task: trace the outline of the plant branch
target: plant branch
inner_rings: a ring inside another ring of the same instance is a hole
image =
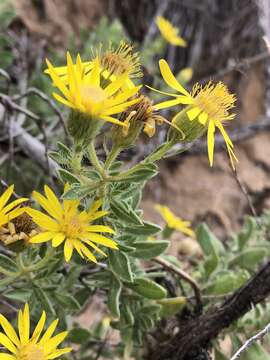
[[[195,280],[187,273],[183,270],[174,266],[162,258],[161,257],[157,257],[153,259],[153,261],[159,264],[164,268],[170,272],[178,275],[180,278],[189,283],[192,288],[194,292],[197,305],[199,309],[202,307],[202,303],[201,292],[199,286]]]
[[[253,336],[244,343],[236,353],[232,356],[230,360],[235,360],[239,358],[243,352],[247,350],[253,343],[259,340],[260,340],[270,332],[270,322],[265,328]]]
[[[156,350],[150,353],[148,359],[163,360],[189,360],[193,359],[193,355],[195,350],[208,348],[211,341],[224,329],[232,324],[250,310],[257,304],[265,300],[270,295],[270,262],[268,262],[244,285],[233,294],[218,308],[213,308],[196,318],[193,318],[180,324],[179,330],[176,335],[172,336],[168,342],[156,345]]]

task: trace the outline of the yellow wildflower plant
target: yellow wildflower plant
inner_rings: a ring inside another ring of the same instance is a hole
[[[223,126],[223,122],[233,120],[236,114],[229,112],[235,105],[236,98],[234,94],[231,94],[225,84],[221,82],[214,84],[210,82],[204,87],[197,82],[190,93],[179,83],[173,74],[167,62],[162,58],[159,63],[161,74],[166,84],[176,91],[180,93],[180,95],[174,93],[160,92],[166,95],[174,97],[173,100],[164,101],[154,106],[158,110],[175,106],[180,104],[184,105],[188,105],[186,113],[190,121],[197,121],[203,126],[208,128],[207,140],[208,144],[208,154],[210,166],[213,166],[214,152],[214,138],[216,126],[219,129],[224,139],[233,168],[234,166],[234,161],[238,161],[233,150],[233,144]],[[179,114],[178,114],[173,118],[172,122],[175,123]]]
[[[52,94],[56,100],[63,104],[80,113],[86,114],[90,119],[107,121],[119,125],[124,126],[126,125],[113,116],[125,111],[130,106],[136,103],[139,99],[131,99],[139,90],[141,86],[134,86],[130,89],[123,90],[122,87],[128,78],[128,74],[124,73],[107,84],[103,84],[101,76],[102,70],[99,57],[96,57],[93,61],[93,66],[88,72],[78,53],[76,63],[73,63],[70,53],[67,51],[67,79],[62,79],[57,72],[55,67],[47,59],[48,72],[54,84],[62,94],[62,96],[55,92]]]
[[[0,197],[0,229],[10,221],[15,218],[22,214],[25,210],[19,206],[24,202],[28,200],[27,198],[20,198],[15,200],[11,202],[7,205],[8,202],[12,195],[14,191],[14,185],[10,185]]]
[[[164,206],[157,204],[155,208],[160,214],[163,218],[169,228],[174,229],[181,232],[186,235],[191,237],[195,237],[195,233],[194,232],[190,227],[191,223],[189,221],[185,221],[173,214],[171,210],[166,206]]]
[[[169,43],[174,46],[178,46],[185,47],[187,46],[187,42],[179,35],[179,29],[178,29],[171,24],[168,20],[161,16],[156,17],[156,23],[163,38]]]
[[[86,258],[96,263],[97,259],[88,247],[93,249],[104,256],[107,256],[102,250],[95,245],[96,243],[112,249],[118,249],[117,244],[112,240],[100,234],[103,233],[114,234],[114,232],[110,227],[102,225],[90,225],[93,221],[101,218],[107,214],[107,211],[99,210],[102,204],[102,200],[98,200],[87,210],[80,211],[78,208],[80,204],[79,200],[64,200],[60,202],[54,192],[47,186],[44,187],[45,196],[35,191],[33,193],[33,197],[48,214],[47,215],[37,210],[28,208],[27,212],[31,216],[33,220],[40,228],[41,232],[30,239],[29,243],[40,243],[52,241],[52,247],[57,247],[64,243],[64,256],[66,261],[69,262],[75,249],[82,258]]]
[[[71,352],[72,348],[68,347],[60,349],[57,348],[64,340],[69,332],[65,331],[54,336],[52,336],[58,324],[58,320],[54,320],[50,325],[41,338],[40,337],[45,325],[46,317],[45,311],[44,310],[31,336],[30,335],[30,317],[28,304],[25,304],[23,311],[19,309],[18,318],[18,335],[17,333],[11,324],[4,315],[0,314],[0,324],[3,330],[0,334],[0,344],[9,352],[0,352],[0,360],[46,360],[55,359],[64,354]]]

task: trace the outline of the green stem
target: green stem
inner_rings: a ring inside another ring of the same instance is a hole
[[[34,272],[39,270],[45,266],[50,260],[54,254],[55,253],[55,249],[51,247],[47,250],[46,254],[43,259],[42,259],[38,262],[33,265],[26,268],[25,269],[26,272]]]
[[[109,169],[112,164],[117,157],[119,153],[120,153],[122,149],[120,147],[114,146],[113,146],[107,158],[106,159],[104,166],[105,171],[106,170]]]
[[[98,158],[95,150],[94,141],[91,141],[89,145],[88,146],[88,152],[90,160],[95,169],[104,177],[104,170],[100,163],[99,159]]]
[[[16,256],[16,262],[21,273],[22,273],[26,272],[26,268],[23,262],[22,253],[18,253]]]
[[[10,271],[9,271],[5,269],[0,266],[0,273],[1,273],[7,276],[15,276],[13,275],[17,273]]]
[[[170,149],[174,144],[173,142],[169,141],[165,143],[156,150],[147,156],[142,162],[143,163],[150,163],[155,162],[161,159]]]
[[[14,280],[21,276],[22,274],[22,272],[17,272],[19,273],[14,273],[14,275],[6,278],[2,280],[0,280],[0,287],[6,286],[14,282]]]

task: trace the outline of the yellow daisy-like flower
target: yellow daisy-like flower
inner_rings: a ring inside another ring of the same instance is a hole
[[[0,324],[4,332],[0,332],[0,343],[9,353],[0,352],[0,360],[46,360],[55,359],[64,354],[71,352],[73,348],[68,348],[58,349],[59,344],[63,342],[69,332],[65,331],[54,336],[52,336],[58,324],[58,320],[54,320],[45,332],[43,336],[40,338],[42,331],[43,331],[46,319],[46,313],[43,311],[39,321],[34,330],[32,336],[30,336],[30,323],[29,306],[26,304],[23,311],[19,309],[18,320],[18,335],[8,320],[0,313]]]
[[[235,105],[236,98],[234,94],[229,93],[226,85],[221,82],[214,84],[210,82],[204,87],[198,84],[194,85],[192,92],[190,93],[180,84],[172,73],[169,66],[163,58],[159,63],[161,73],[164,80],[172,89],[178,91],[180,95],[172,93],[160,92],[166,95],[174,97],[176,99],[165,101],[154,106],[158,110],[181,104],[188,105],[186,113],[190,121],[197,121],[204,126],[208,126],[208,154],[210,165],[211,167],[213,165],[214,153],[214,136],[216,126],[220,131],[226,144],[227,149],[233,168],[234,166],[234,161],[238,161],[233,150],[233,144],[223,126],[222,122],[234,119],[235,114],[229,112]],[[179,114],[177,114],[171,122],[175,122]]]
[[[0,228],[6,224],[11,220],[17,217],[23,213],[24,209],[19,207],[19,205],[28,200],[27,198],[21,198],[13,201],[6,205],[13,193],[14,189],[14,185],[10,185],[6,190],[0,197]]]
[[[195,233],[194,232],[190,227],[191,223],[189,221],[185,221],[183,220],[179,217],[175,216],[172,212],[167,206],[157,205],[155,207],[156,209],[161,215],[169,228],[177,230],[191,237],[195,237]]]
[[[180,30],[175,27],[167,20],[163,17],[159,15],[156,19],[156,23],[158,27],[160,32],[165,39],[166,41],[175,46],[177,46],[186,47],[187,45],[186,41],[180,36],[179,35],[179,31]]]
[[[133,53],[133,46],[125,41],[122,40],[117,48],[115,50],[111,45],[103,52],[102,44],[95,50],[93,52],[93,58],[100,58],[101,76],[101,81],[107,81],[112,82],[116,80],[120,75],[126,74],[127,78],[121,88],[123,90],[131,89],[135,87],[134,82],[130,79],[141,77],[143,74],[141,70],[141,66],[140,62],[139,53]],[[69,82],[68,77],[68,66],[62,66],[60,67],[54,67],[54,70],[64,83],[67,86]],[[89,73],[93,68],[94,64],[93,60],[90,61],[82,62],[82,66],[84,67],[85,73]],[[49,70],[48,67],[45,71],[46,74],[49,74]]]
[[[33,197],[48,214],[47,215],[37,210],[29,208],[27,211],[37,225],[41,228],[41,232],[30,239],[29,243],[43,243],[51,240],[54,248],[64,243],[64,255],[67,262],[70,261],[74,249],[78,252],[81,257],[85,257],[94,262],[97,262],[96,258],[88,247],[92,248],[104,256],[107,255],[95,245],[96,243],[114,249],[118,248],[116,243],[112,240],[99,233],[105,233],[114,234],[114,232],[110,227],[102,225],[90,225],[91,222],[102,217],[107,214],[107,211],[99,210],[102,204],[102,200],[97,200],[88,211],[79,211],[78,207],[80,204],[79,200],[64,200],[60,202],[53,191],[46,185],[44,189],[46,197],[37,192],[33,192]]]
[[[82,62],[78,53],[76,63],[73,63],[71,56],[67,52],[67,79],[62,79],[55,67],[47,59],[48,72],[54,84],[61,92],[63,96],[53,92],[53,95],[57,101],[77,111],[87,115],[92,119],[98,119],[124,126],[125,125],[113,116],[124,111],[130,106],[136,103],[137,99],[128,100],[138,92],[141,86],[134,87],[124,90],[121,88],[128,78],[128,74],[124,73],[112,81],[105,85],[101,80],[101,74],[102,70],[98,56],[93,62],[92,67],[88,72],[86,67]]]

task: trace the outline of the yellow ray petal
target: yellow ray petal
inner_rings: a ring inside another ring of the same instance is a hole
[[[215,128],[215,124],[213,120],[211,120],[209,121],[208,130],[207,140],[208,146],[208,155],[211,168],[213,166],[214,152],[214,138]]]
[[[27,213],[31,216],[34,222],[42,228],[43,228],[49,231],[58,232],[59,228],[59,224],[51,218],[48,216],[37,210],[28,208],[30,209],[27,209]]]
[[[95,262],[93,263],[97,263],[96,257],[93,254],[81,241],[80,245],[81,249],[85,255],[89,260]]]
[[[0,211],[1,211],[11,196],[14,190],[14,185],[12,185],[8,187],[5,191],[0,197]]]
[[[100,244],[113,249],[118,249],[117,243],[114,241],[99,234],[91,233],[85,233],[81,236],[82,240],[84,237],[88,239],[93,242]]]
[[[199,122],[203,125],[205,125],[208,119],[208,114],[206,112],[202,112],[199,116]]]
[[[65,259],[68,263],[69,262],[72,256],[73,251],[74,247],[73,246],[72,241],[71,239],[67,239],[64,245],[64,253]]]
[[[67,348],[59,349],[54,351],[49,355],[47,355],[47,359],[49,360],[54,359],[64,354],[68,353],[72,351],[72,348],[71,347]],[[1,357],[0,359],[1,360]]]
[[[17,357],[14,356],[9,354],[4,353],[0,353],[0,360],[17,360]]]
[[[15,354],[17,352],[16,348],[9,338],[3,333],[0,332],[0,344],[2,345],[11,352]]]
[[[162,76],[164,80],[169,86],[178,91],[182,94],[188,96],[190,96],[187,90],[185,90],[183,86],[179,83],[171,71],[169,66],[167,62],[163,59],[162,58],[159,62],[159,65]]]
[[[113,231],[110,227],[101,225],[91,225],[86,228],[86,231],[91,232],[101,232],[106,233],[115,234],[114,229]]]
[[[107,257],[107,254],[104,252],[99,248],[92,242],[88,239],[84,239],[83,241],[88,245],[101,254],[105,257]]]
[[[58,94],[54,92],[52,94],[53,96],[56,100],[64,105],[69,107],[75,109],[76,107],[73,103],[65,99]]]
[[[36,343],[37,343],[38,340],[44,327],[46,319],[46,315],[45,311],[43,311],[39,321],[33,333],[31,340],[31,342]]]
[[[49,74],[53,81],[55,85],[63,94],[70,102],[71,99],[71,95],[68,89],[60,78],[56,73],[53,66],[47,58],[46,61],[48,68]]]
[[[16,346],[18,346],[20,342],[16,332],[8,320],[1,314],[0,315],[0,324],[8,337]]]
[[[201,112],[200,108],[196,107],[195,107],[191,108],[191,109],[187,111],[187,115],[188,117],[191,121],[195,119],[200,113]]]
[[[39,234],[35,235],[34,236],[30,238],[29,242],[32,243],[41,243],[46,242],[50,240],[54,237],[54,233],[47,231],[49,232],[43,232]]]
[[[60,319],[57,319],[53,321],[48,328],[42,337],[39,343],[39,344],[43,345],[47,343],[47,342],[51,337],[53,334],[58,324],[59,320]]]
[[[60,202],[59,201],[57,197],[50,187],[47,185],[45,185],[44,190],[49,203],[55,212],[56,213],[57,213],[59,218],[61,218],[63,214],[63,209]]]
[[[88,76],[87,74],[84,79],[85,83],[89,84],[92,86],[100,86],[100,70],[101,72],[99,61],[97,57],[93,62],[93,67]]]
[[[171,107],[177,105],[181,104],[178,98],[177,98],[173,100],[168,100],[154,105],[155,110],[159,110]]]
[[[60,333],[47,341],[46,344],[45,350],[45,354],[49,354],[56,349],[59,344],[65,339],[68,333],[67,331]]]
[[[117,125],[124,126],[125,126],[127,125],[122,122],[110,116],[105,115],[103,116],[104,115],[100,116],[100,120],[101,119],[105,121],[113,123]]]
[[[32,196],[47,213],[58,220],[59,220],[62,218],[62,214],[55,211],[54,207],[52,207],[48,199],[47,199],[41,194],[35,191],[34,191]]]
[[[4,207],[3,212],[5,214],[6,214],[15,207],[19,205],[24,202],[28,201],[28,198],[21,198],[19,199],[18,199],[12,202],[11,203]]]
[[[128,75],[126,74],[124,74],[120,76],[116,80],[110,83],[104,90],[106,94],[108,97],[112,95],[118,91],[122,86],[125,82],[128,77]]]
[[[52,240],[52,245],[53,247],[57,247],[62,244],[66,237],[65,234],[61,233],[57,233],[59,234],[55,234]]]

